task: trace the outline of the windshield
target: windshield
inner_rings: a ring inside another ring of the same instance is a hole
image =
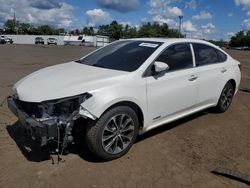
[[[84,58],[77,61],[76,62],[83,64],[104,68],[118,70],[131,72],[134,71],[140,67],[149,57],[162,43],[158,42],[151,42],[131,40],[127,40],[125,41],[121,41],[115,42],[105,47],[98,50]]]

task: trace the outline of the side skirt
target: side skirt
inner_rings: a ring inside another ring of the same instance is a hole
[[[165,117],[149,126],[145,127],[139,131],[139,135],[140,135],[150,130],[158,127],[163,125],[174,121],[185,117],[198,112],[208,108],[216,106],[216,104],[214,103],[207,104],[206,102],[206,105],[201,105],[194,107],[187,109],[180,112],[175,113]]]

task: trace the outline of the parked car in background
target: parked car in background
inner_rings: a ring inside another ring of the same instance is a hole
[[[11,44],[13,44],[13,40],[10,38],[6,37],[5,39],[6,43]]]
[[[52,44],[57,45],[57,39],[53,38],[49,38],[47,39],[47,43],[48,45]]]
[[[6,44],[5,36],[0,36],[0,44]]]
[[[35,40],[35,44],[44,44],[44,39],[41,37],[36,37]]]
[[[10,38],[3,35],[0,37],[1,42],[0,40],[1,45],[2,44],[7,44],[5,43],[12,44],[13,42],[14,41]]]
[[[42,146],[51,141],[55,141],[64,147],[75,139],[73,132],[83,129],[86,135],[86,143],[92,153],[98,157],[107,160],[115,159],[127,153],[135,141],[138,134],[142,134],[152,129],[202,110],[212,107],[218,112],[225,112],[229,107],[239,87],[241,75],[239,67],[240,63],[218,47],[208,42],[202,40],[186,39],[130,39],[114,42],[78,60],[45,68],[25,77],[15,84],[14,89],[15,95],[8,97],[8,105],[11,110],[19,119],[21,123],[33,137],[41,140]]]
[[[239,50],[247,51],[250,50],[250,47],[246,46],[241,46],[243,47],[237,47],[234,49]]]

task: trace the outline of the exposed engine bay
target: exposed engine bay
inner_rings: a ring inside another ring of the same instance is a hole
[[[72,135],[72,132],[75,120],[79,118],[79,117],[95,119],[95,117],[88,112],[82,108],[81,104],[86,100],[92,96],[92,95],[88,93],[83,94],[79,95],[56,100],[45,101],[40,103],[28,102],[23,101],[19,100],[17,95],[10,96],[8,99],[8,103],[9,107],[14,114],[19,118],[20,122],[31,136],[33,140],[38,140],[41,146],[46,146],[49,142],[53,142],[57,143],[57,147],[56,152],[62,154],[64,149],[66,148],[68,144],[73,142],[74,139]]]

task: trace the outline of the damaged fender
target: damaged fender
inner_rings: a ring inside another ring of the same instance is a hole
[[[128,90],[127,87],[129,86],[121,86],[117,88],[117,92],[113,92],[110,88],[106,88],[99,91],[97,91],[89,92],[93,95],[89,99],[83,102],[80,106],[79,115],[81,115],[89,118],[93,120],[100,118],[103,113],[109,108],[114,105],[121,102],[131,102],[137,105],[141,110],[145,118],[147,113],[144,109],[147,109],[146,97],[146,92],[137,92],[137,96],[133,97],[121,97],[121,93],[125,94],[123,95],[126,96],[131,96],[136,95],[134,91],[133,95],[130,94],[131,91],[139,90],[137,89],[145,90],[145,86],[144,88],[142,84],[140,88],[132,88]],[[142,95],[142,93],[145,93],[145,95]]]

